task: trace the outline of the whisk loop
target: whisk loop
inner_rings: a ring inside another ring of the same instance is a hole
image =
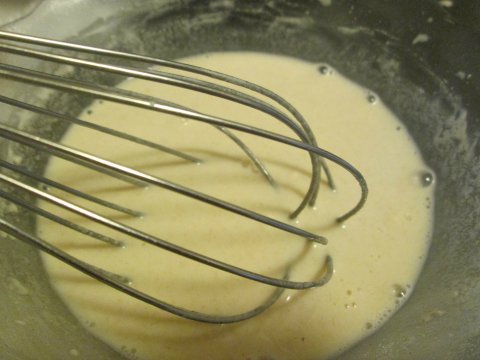
[[[333,162],[348,171],[357,181],[361,190],[361,198],[352,209],[338,218],[339,223],[358,213],[366,201],[368,189],[362,174],[345,160],[319,147],[309,125],[300,113],[284,99],[267,89],[241,79],[202,68],[177,62],[8,32],[0,30],[0,39],[7,40],[0,43],[0,51],[19,56],[156,82],[199,92],[252,108],[281,122],[292,131],[296,138],[286,136],[217,116],[209,115],[163,99],[100,84],[77,80],[7,64],[0,64],[0,77],[37,86],[78,94],[92,99],[101,99],[193,120],[214,126],[240,148],[272,186],[276,186],[275,181],[265,165],[246,144],[237,136],[237,132],[250,134],[306,151],[309,155],[311,164],[311,179],[302,201],[292,213],[291,218],[298,216],[308,204],[313,205],[317,196],[322,168],[332,189],[334,185],[326,160]],[[214,268],[254,281],[275,287],[271,295],[255,308],[244,313],[228,316],[204,314],[175,306],[133,288],[127,276],[114,274],[81,261],[38,237],[23,230],[4,219],[0,219],[0,230],[37,248],[92,277],[133,297],[176,315],[193,320],[211,323],[231,323],[254,317],[275,303],[285,289],[307,289],[327,284],[333,273],[333,259],[326,255],[322,276],[312,281],[290,281],[289,274],[292,264],[288,265],[283,278],[269,277],[205,256],[119,222],[50,193],[48,187],[56,188],[88,201],[131,216],[141,216],[142,212],[111,203],[34,173],[20,166],[0,159],[0,181],[21,192],[43,200],[126,235]],[[135,169],[65,145],[0,124],[0,137],[5,139],[92,169],[139,186],[151,185],[158,186],[317,243],[326,244],[328,240],[321,236],[239,206]],[[80,126],[160,151],[193,163],[203,162],[201,158],[125,133],[0,94],[0,102],[24,111],[42,115]],[[59,217],[8,191],[0,190],[1,197],[38,215],[113,246],[123,247],[122,241],[89,229]],[[189,75],[180,75],[158,70],[112,64],[96,60],[98,57],[137,62],[143,66],[158,66],[182,71]],[[95,56],[94,60],[42,50],[46,48]],[[216,83],[191,77],[192,73],[222,82]],[[232,85],[253,92],[255,96],[231,87]],[[274,101],[279,106],[273,106],[261,97]],[[28,47],[22,44],[41,46],[41,49]]]

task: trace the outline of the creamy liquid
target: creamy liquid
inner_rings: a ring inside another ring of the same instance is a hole
[[[328,245],[312,245],[304,239],[238,216],[160,188],[139,188],[59,159],[51,159],[46,176],[92,194],[145,213],[144,218],[133,218],[80,201],[75,201],[120,221],[174,243],[229,263],[271,276],[282,277],[287,265],[294,261],[291,280],[308,281],[321,275],[326,256],[333,256],[335,271],[332,280],[324,287],[303,291],[286,290],[277,303],[258,317],[231,325],[212,325],[182,319],[143,303],[97,282],[45,254],[44,261],[54,287],[74,314],[92,333],[128,356],[141,359],[300,359],[323,359],[344,350],[377,329],[411,293],[427,252],[432,221],[432,186],[424,186],[422,175],[428,170],[404,127],[375,96],[328,68],[290,58],[256,53],[216,53],[185,59],[189,63],[210,68],[250,80],[276,92],[293,104],[306,118],[316,135],[319,145],[348,160],[364,174],[370,189],[368,202],[362,211],[341,226],[334,221],[358,201],[360,193],[357,183],[345,170],[329,163],[338,189],[332,192],[323,180],[316,207],[305,210],[294,222],[287,217],[299,204],[309,183],[310,161],[305,152],[250,135],[237,133],[267,166],[278,185],[275,189],[256,171],[242,151],[218,129],[190,120],[105,102],[97,102],[82,115],[84,119],[153,140],[199,157],[205,162],[197,165],[166,154],[77,127],[72,128],[61,142],[218,197],[327,237]],[[64,217],[124,241],[126,248],[115,248],[40,219],[38,225],[40,236],[81,259],[109,271],[130,277],[134,287],[175,305],[205,313],[229,315],[249,310],[261,304],[272,292],[273,288],[216,270],[90,223],[72,214],[59,212]],[[261,113],[211,97],[139,80],[129,80],[121,84],[123,88],[169,99],[204,112],[251,124],[294,137],[287,127]]]

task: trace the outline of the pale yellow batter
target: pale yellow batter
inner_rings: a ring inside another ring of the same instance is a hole
[[[46,255],[44,261],[54,287],[70,309],[91,332],[131,358],[158,360],[202,359],[235,360],[323,359],[344,350],[379,327],[411,293],[427,252],[432,221],[432,187],[422,187],[421,174],[428,169],[403,126],[381,102],[366,90],[350,82],[334,71],[319,71],[319,65],[284,57],[253,53],[216,53],[185,59],[190,63],[214,69],[253,81],[280,94],[298,108],[311,125],[320,145],[351,162],[365,175],[371,191],[365,209],[341,226],[334,219],[349,210],[360,197],[359,189],[353,178],[340,168],[330,164],[338,189],[334,193],[323,183],[315,209],[309,208],[293,223],[302,228],[327,237],[329,244],[313,246],[303,239],[159,188],[141,189],[55,158],[48,167],[47,176],[90,193],[145,213],[144,218],[133,218],[80,201],[74,201],[169,241],[218,259],[268,275],[281,277],[286,265],[296,259],[291,280],[310,281],[321,272],[327,253],[334,259],[335,272],[331,281],[323,287],[305,291],[286,291],[276,305],[254,319],[230,325],[209,325],[179,318],[138,301],[93,280]],[[82,115],[84,119],[147,138],[202,158],[204,163],[197,165],[166,154],[77,127],[72,128],[63,139],[64,143],[215,196],[287,222],[289,213],[299,204],[309,182],[309,159],[306,153],[253,136],[237,133],[266,164],[279,185],[274,189],[263,179],[236,145],[216,128],[193,121],[108,103],[96,103]],[[131,278],[135,287],[176,305],[202,312],[227,315],[246,311],[258,305],[272,292],[272,288],[218,271],[87,222],[72,214],[61,213],[64,217],[124,241],[126,248],[113,248],[41,219],[38,223],[39,234],[75,256],[97,266]],[[121,87],[171,100],[205,112],[248,123],[294,137],[289,129],[264,114],[206,96],[138,80],[128,80]]]

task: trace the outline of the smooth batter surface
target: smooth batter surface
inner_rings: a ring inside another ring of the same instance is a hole
[[[253,81],[278,93],[297,107],[312,127],[320,145],[349,161],[363,173],[369,184],[370,196],[365,208],[341,227],[334,219],[349,210],[359,198],[359,188],[351,176],[335,165],[330,164],[338,190],[333,192],[323,183],[315,209],[309,208],[293,223],[302,228],[326,236],[330,244],[313,246],[303,239],[159,188],[141,189],[58,159],[51,160],[47,176],[92,194],[144,212],[144,218],[133,218],[80,201],[74,201],[169,241],[233,264],[268,275],[281,277],[287,265],[296,259],[291,279],[302,281],[312,280],[321,273],[327,253],[333,257],[335,270],[332,280],[323,287],[306,291],[286,291],[276,305],[254,319],[231,325],[209,325],[178,318],[107,287],[47,256],[43,258],[54,286],[69,308],[90,331],[129,357],[143,359],[224,359],[240,360],[323,359],[344,350],[379,327],[409,295],[413,288],[428,248],[432,217],[433,186],[423,187],[421,176],[428,170],[404,127],[375,96],[327,68],[289,58],[255,53],[218,53],[189,58],[187,62],[214,69]],[[84,119],[147,138],[202,158],[204,163],[197,165],[162,153],[74,126],[67,134],[64,143],[238,204],[284,221],[300,202],[309,182],[309,160],[306,153],[253,136],[237,133],[266,164],[278,184],[275,189],[263,179],[236,145],[216,128],[193,121],[104,102],[95,104],[83,115]],[[39,219],[39,235],[79,258],[97,266],[131,278],[135,287],[176,305],[211,314],[235,314],[255,307],[271,294],[272,288],[218,271],[87,222],[72,214],[62,213],[64,217],[124,241],[126,248],[114,248]],[[205,112],[248,123],[294,137],[285,126],[263,114],[207,96],[137,80],[128,80],[121,87],[171,100]]]

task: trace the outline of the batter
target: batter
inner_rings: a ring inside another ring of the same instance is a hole
[[[166,240],[220,260],[267,275],[281,277],[287,264],[296,261],[290,279],[300,281],[314,280],[321,272],[327,254],[333,258],[335,270],[332,280],[323,287],[305,291],[285,291],[277,303],[257,318],[230,325],[211,325],[182,319],[152,307],[97,282],[44,254],[43,259],[53,285],[70,310],[93,334],[132,359],[159,360],[201,359],[264,360],[318,360],[338,354],[378,328],[410,295],[428,250],[432,218],[433,186],[428,186],[429,173],[415,145],[403,126],[375,95],[346,79],[328,67],[284,57],[255,53],[211,53],[183,60],[252,81],[276,92],[293,104],[308,120],[321,146],[348,160],[362,172],[369,184],[370,195],[364,210],[340,226],[334,220],[350,209],[361,195],[355,180],[341,168],[330,164],[338,190],[333,192],[323,182],[316,206],[305,210],[292,224],[328,238],[328,245],[314,245],[301,238],[159,188],[139,188],[59,159],[51,159],[46,176],[94,195],[145,213],[143,218],[133,218],[77,200],[73,201]],[[63,139],[63,143],[181,184],[286,222],[289,214],[298,206],[309,184],[310,162],[305,152],[246,134],[236,133],[265,163],[278,185],[274,188],[257,172],[247,157],[229,138],[213,127],[190,120],[105,102],[96,102],[82,115],[84,119],[149,139],[201,158],[204,163],[196,164],[166,154],[73,126]],[[88,222],[72,214],[54,210],[64,217],[125,242],[125,248],[116,248],[85,237],[40,218],[38,222],[39,235],[86,262],[130,278],[134,287],[175,305],[210,314],[229,315],[252,309],[262,303],[272,292],[272,288],[207,267]],[[127,80],[120,87],[170,100],[201,111],[250,124],[294,137],[287,127],[261,113],[208,96],[140,80]]]

